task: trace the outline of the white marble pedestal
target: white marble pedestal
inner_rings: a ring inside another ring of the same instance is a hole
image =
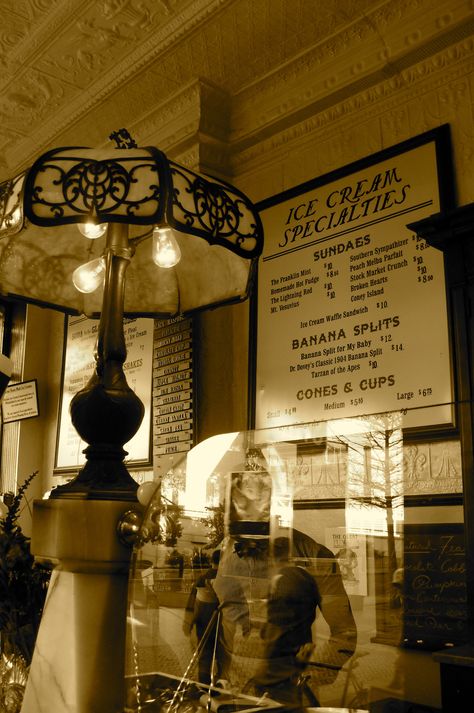
[[[124,513],[132,507],[138,510],[140,506],[129,502],[69,499],[34,501],[32,551],[37,559],[53,562],[56,566],[53,572],[22,706],[21,713],[120,713],[123,709],[125,642],[128,578],[131,548],[121,545],[117,536],[117,525]]]

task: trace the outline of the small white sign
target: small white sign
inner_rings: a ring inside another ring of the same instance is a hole
[[[6,388],[2,403],[2,415],[4,424],[24,419],[35,417],[39,415],[39,411],[37,393],[37,384],[36,379],[10,385]]]

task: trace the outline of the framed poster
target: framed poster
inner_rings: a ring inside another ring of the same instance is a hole
[[[326,528],[326,545],[333,553],[338,563],[346,592],[350,595],[359,595],[366,596],[368,592],[367,581],[367,569],[366,536],[356,532],[352,532],[343,527],[336,527],[332,528]]]
[[[63,367],[62,387],[54,473],[75,471],[86,462],[83,452],[87,445],[78,435],[71,421],[69,407],[74,394],[87,384],[95,368],[94,353],[99,322],[82,316],[66,317],[66,331]],[[141,399],[145,408],[145,414],[138,432],[124,447],[128,454],[126,461],[127,465],[141,467],[151,464],[151,445],[152,441],[151,428],[151,408],[153,369],[153,343],[154,321],[148,318],[124,319],[124,331],[127,355],[123,368],[129,386]]]
[[[450,153],[449,126],[445,125],[259,203],[265,234],[264,250],[259,264],[257,298],[254,303],[256,326],[256,352],[250,381],[254,388],[255,428],[265,428],[401,410],[404,429],[452,429],[454,425],[453,387],[443,254],[408,230],[406,224],[452,207],[453,176]]]

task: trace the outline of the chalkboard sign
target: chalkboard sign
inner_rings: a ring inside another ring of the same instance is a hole
[[[405,525],[404,532],[403,621],[403,645],[432,650],[467,642],[467,602],[465,548],[464,543],[463,524],[452,524],[441,524]]]

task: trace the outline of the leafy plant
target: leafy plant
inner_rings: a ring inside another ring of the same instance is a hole
[[[2,655],[21,656],[28,666],[31,662],[34,646],[44,605],[50,575],[50,571],[36,563],[30,549],[30,538],[26,537],[17,521],[23,496],[38,471],[34,471],[24,482],[16,495],[5,498],[8,511],[4,517],[0,517],[0,651]]]

